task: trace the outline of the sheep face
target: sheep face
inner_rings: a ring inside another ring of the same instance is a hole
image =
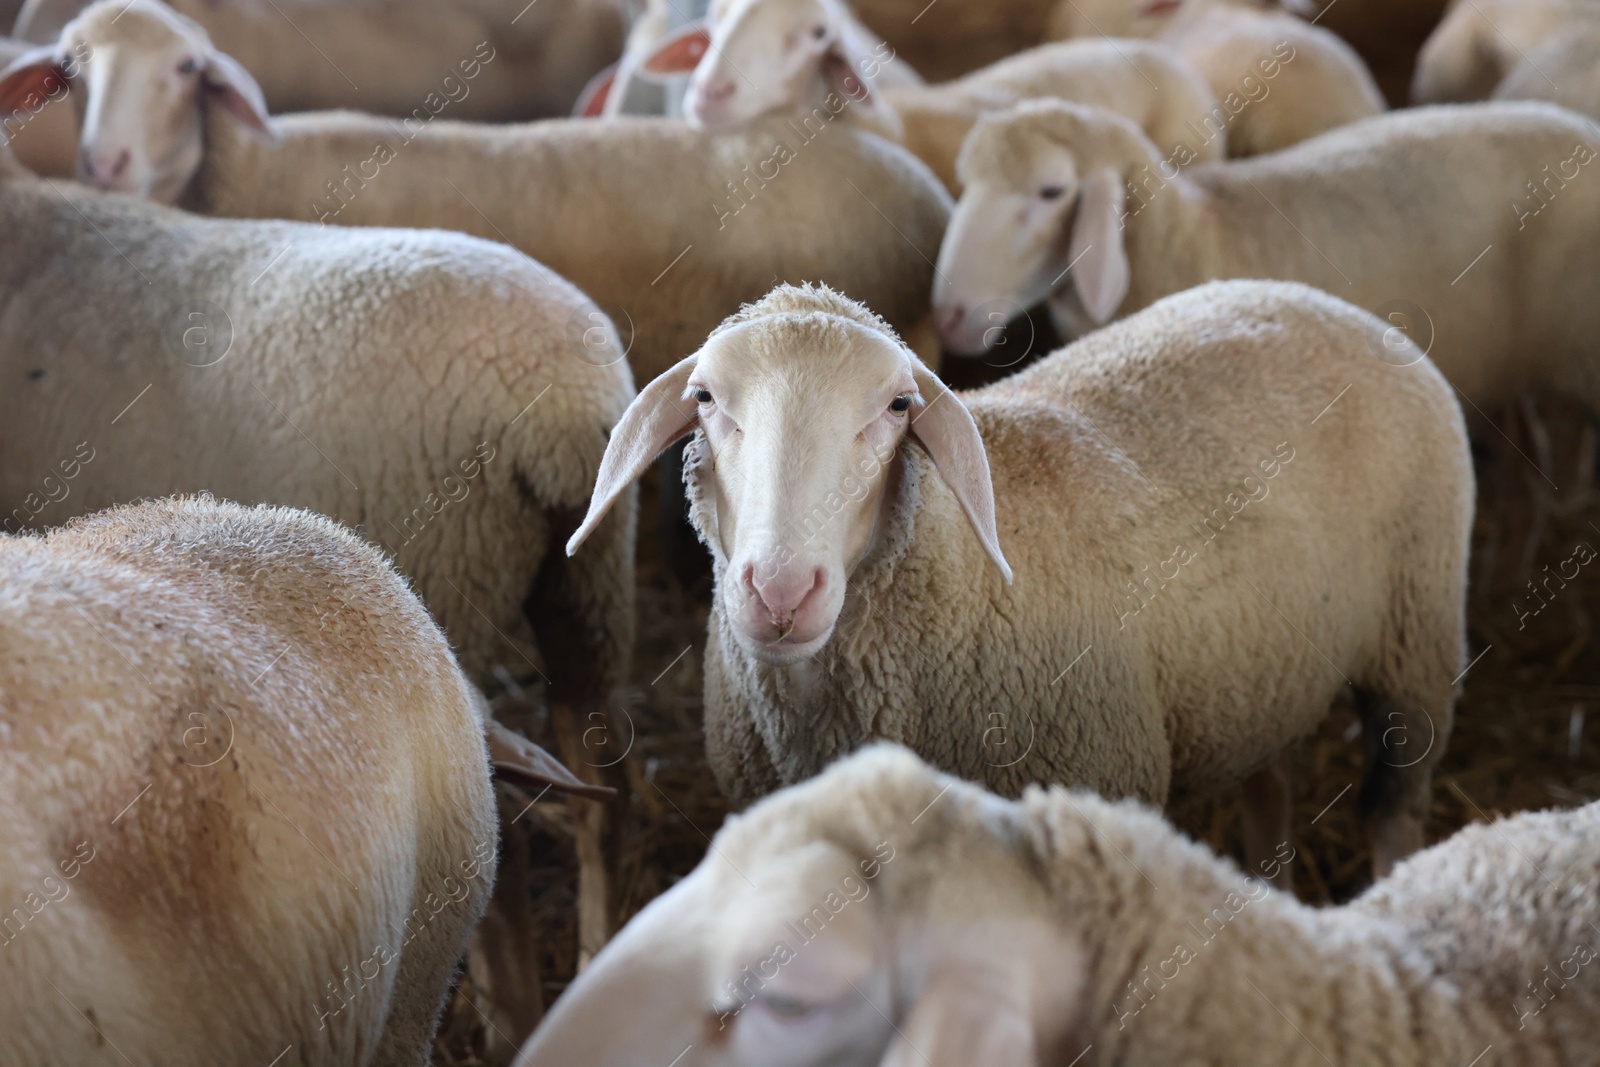
[[[202,27],[155,0],[137,0],[127,8],[120,0],[100,0],[63,28],[58,54],[88,56],[76,81],[81,93],[83,115],[77,167],[79,179],[103,190],[128,193],[162,203],[175,203],[199,167],[203,153],[203,109],[211,103],[219,104],[247,125],[265,133],[267,120],[265,103],[258,85],[235,60],[215,50]]]
[[[1068,265],[1067,249],[1081,189],[1077,168],[1070,152],[1057,148],[1042,154],[1026,172],[998,175],[965,185],[941,246],[933,296],[935,321],[945,347],[959,355],[982,355],[1009,317],[1048,298]]]
[[[847,576],[867,550],[880,513],[891,462],[923,400],[905,350],[878,331],[840,319],[819,321],[803,315],[772,318],[737,328],[707,344],[687,384],[686,396],[694,401],[714,466],[715,529],[707,532],[726,563],[719,590],[727,614],[746,649],[767,661],[788,662],[812,656],[829,638],[843,604]]]
[[[765,114],[794,109],[807,97],[807,88],[824,83],[841,63],[848,74],[848,63],[841,58],[839,28],[822,0],[744,0],[731,6],[718,20],[712,32],[710,46],[695,69],[684,105],[684,116],[691,126],[714,132],[733,130]]]
[[[609,441],[588,515],[567,548],[573,553],[615,498],[668,444],[699,427],[705,434],[710,484],[697,487],[709,506],[696,510],[702,536],[716,556],[720,604],[741,647],[764,663],[789,664],[814,656],[830,639],[843,606],[847,577],[872,548],[891,477],[900,469],[895,455],[909,433],[928,451],[988,553],[1008,581],[1011,573],[999,549],[987,456],[970,412],[873,313],[827,289],[783,287],[723,323],[702,349],[647,386],[630,406]]]
[[[957,165],[964,188],[941,247],[933,296],[935,320],[945,346],[959,354],[981,354],[1001,332],[1005,319],[1058,294],[1070,285],[1089,325],[1102,325],[1111,319],[1129,291],[1130,273],[1123,241],[1125,175],[1138,157],[1159,155],[1132,123],[1111,113],[1058,102],[1030,102],[1005,113],[980,120],[964,144]]]
[[[818,779],[778,794],[725,826],[701,866],[637,917],[590,965],[553,1009],[517,1060],[520,1065],[606,1067],[652,1063],[694,1067],[936,1067],[1034,1062],[1038,1053],[1054,1051],[1083,989],[1083,953],[1049,921],[1045,895],[1023,866],[1020,845],[996,827],[1015,819],[1013,805],[936,774],[902,750],[878,748],[839,763]],[[930,805],[940,816],[937,844],[910,821]]]

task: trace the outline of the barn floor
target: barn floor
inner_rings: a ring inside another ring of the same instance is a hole
[[[1475,433],[1479,512],[1474,533],[1468,655],[1476,658],[1463,680],[1453,736],[1435,779],[1428,840],[1438,841],[1468,823],[1519,810],[1574,806],[1600,797],[1600,723],[1586,723],[1588,711],[1600,716],[1600,656],[1593,619],[1600,618],[1600,565],[1585,566],[1540,609],[1525,586],[1534,575],[1555,574],[1581,541],[1600,549],[1600,498],[1595,479],[1596,431],[1573,406],[1556,399],[1525,399]],[[701,663],[710,586],[708,574],[684,581],[696,568],[662,559],[649,517],[655,510],[647,487],[639,560],[639,645],[625,715],[615,715],[618,751],[627,748],[615,780],[631,794],[615,809],[621,814],[612,874],[614,902],[623,921],[697,863],[727,811],[705,762],[700,724]],[[1318,734],[1294,752],[1296,891],[1314,904],[1348,900],[1368,883],[1369,856],[1355,804],[1366,745],[1351,707],[1336,708]],[[546,803],[533,809],[535,854],[547,858],[535,904],[547,934],[541,966],[547,1003],[557,996],[576,970],[575,853],[565,803]],[[436,1047],[435,1065],[479,1065],[483,1025],[464,979],[451,1004]],[[1177,814],[1178,825],[1227,854],[1239,855],[1239,803],[1226,795]]]

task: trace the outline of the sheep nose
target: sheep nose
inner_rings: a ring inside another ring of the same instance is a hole
[[[103,182],[121,178],[126,172],[131,161],[131,151],[124,147],[108,160],[110,153],[99,153],[91,152],[85,154],[84,164],[87,175],[92,181]]]
[[[758,599],[775,625],[781,630],[787,630],[792,624],[797,613],[810,598],[821,591],[826,581],[825,571],[821,566],[806,570],[778,568],[770,578],[758,574],[753,564],[745,568],[744,579],[746,591]]]
[[[967,317],[966,308],[962,305],[948,305],[943,307],[936,307],[934,311],[936,331],[947,344],[951,343],[958,337]]]
[[[701,85],[699,89],[699,95],[702,101],[707,104],[714,104],[721,103],[732,97],[736,90],[736,85],[731,79],[710,81]]]

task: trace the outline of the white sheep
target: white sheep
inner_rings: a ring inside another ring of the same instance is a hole
[[[1048,300],[1057,325],[1070,337],[1210,278],[1259,277],[1301,280],[1385,315],[1399,331],[1414,332],[1448,379],[1475,405],[1495,404],[1535,381],[1571,390],[1600,409],[1600,384],[1586,369],[1600,331],[1600,305],[1590,298],[1589,280],[1600,275],[1600,250],[1587,236],[1600,228],[1600,184],[1579,176],[1600,151],[1588,121],[1548,104],[1519,103],[1416,109],[1365,120],[1264,158],[1198,165],[1176,172],[1136,126],[1113,114],[1059,103],[1031,103],[978,123],[959,161],[965,190],[941,250],[935,308],[945,343],[959,351],[981,351],[989,323],[984,308]]]
[[[633,641],[635,501],[625,500],[595,559],[573,566],[557,548],[578,522],[611,428],[633,395],[628,364],[580,291],[506,246],[454,233],[322,227],[300,223],[214,220],[32,177],[0,151],[0,243],[9,253],[0,273],[0,366],[0,420],[9,438],[0,467],[0,521],[8,531],[39,527],[133,498],[207,489],[229,498],[307,507],[348,523],[389,552],[440,621],[475,680],[487,683],[498,664],[515,676],[549,682],[544,694],[558,720],[604,708],[627,676]],[[548,770],[528,743],[496,729],[497,755],[537,777]]]
[[[425,1065],[450,980],[495,881],[496,822],[483,736],[472,693],[442,633],[404,580],[376,549],[320,515],[187,498],[101,512],[43,536],[0,536],[0,687],[6,712],[0,763],[0,1004],[0,1060],[13,1067],[121,1062],[189,1067],[218,1064]]]
[[[200,25],[259,81],[273,112],[345,107],[404,117],[448,107],[452,118],[501,121],[566,114],[592,73],[616,58],[622,46],[623,22],[619,6],[606,0],[542,0],[519,11],[495,0],[269,0],[174,0],[173,7]],[[86,0],[28,0],[17,22],[16,35],[36,43],[53,43],[64,26],[87,6]]]
[[[885,86],[888,73],[908,69],[881,41],[869,48],[840,26],[843,5],[836,0],[740,0],[715,24],[693,69],[683,113],[692,126],[717,132],[733,131],[761,117],[776,115],[796,120],[833,111],[853,124],[902,142],[931,168],[952,192],[958,191],[954,166],[962,142],[977,116],[1035,97],[1058,97],[1112,109],[1140,124],[1157,144],[1192,161],[1225,156],[1226,137],[1220,128],[1206,128],[1216,103],[1200,78],[1166,47],[1143,41],[1083,40],[1036,47],[944,85]]]
[[[1148,808],[1079,791],[1031,788],[1020,801],[1005,800],[942,774],[891,746],[876,746],[728,821],[698,868],[639,914],[567,991],[517,1061],[521,1067],[614,1067],[673,1062],[679,1067],[953,1067],[1052,1064],[1229,1064],[1241,1067],[1325,1067],[1329,1064],[1585,1067],[1600,1063],[1594,1037],[1600,1012],[1600,803],[1471,826],[1408,861],[1353,903],[1309,908],[1181,835]]]
[[[1211,121],[1227,130],[1229,152],[1236,157],[1273,152],[1334,128],[1385,111],[1385,101],[1361,58],[1335,34],[1290,15],[1275,4],[1264,5],[1240,0],[1183,0],[1177,3],[1130,0],[1065,0],[1057,6],[1050,37],[1063,38],[1103,35],[1152,37],[1168,45],[1199,72],[1219,102]]]
[[[1596,4],[1594,18],[1585,24],[1570,26],[1562,32],[1552,35],[1533,47],[1523,59],[1516,64],[1490,95],[1492,100],[1547,100],[1594,118],[1600,118],[1600,55],[1600,4]]]
[[[1600,0],[1477,0],[1453,5],[1418,53],[1411,98],[1417,103],[1439,103],[1494,99],[1546,99],[1600,117],[1600,90],[1594,70],[1600,33]]]
[[[783,279],[824,280],[873,302],[899,330],[918,333],[922,348],[937,350],[927,323],[933,257],[948,218],[950,199],[927,169],[896,146],[829,122],[758,125],[734,137],[712,137],[676,123],[637,119],[598,123],[576,119],[497,128],[438,120],[415,128],[375,117],[333,112],[267,119],[252,81],[210,47],[202,32],[153,0],[138,0],[124,13],[120,0],[102,0],[62,32],[59,56],[85,44],[109,59],[86,63],[88,110],[80,169],[103,188],[133,192],[215,215],[314,219],[344,225],[403,225],[455,229],[511,243],[570,279],[615,317],[634,370],[646,381],[694,349],[722,317]],[[205,93],[176,102],[161,96],[149,73],[200,55]],[[49,75],[51,65],[41,64],[0,73],[0,83]],[[122,92],[101,106],[95,79],[118,80]],[[250,127],[276,135],[269,144]]]
[[[1459,408],[1442,376],[1402,337],[1403,368],[1377,358],[1367,344],[1382,323],[1326,294],[1290,283],[1229,282],[1189,290],[975,394],[951,394],[874,314],[829,290],[784,287],[728,320],[699,351],[642,390],[612,434],[587,518],[567,547],[570,553],[662,448],[693,432],[684,468],[693,521],[713,556],[716,581],[704,667],[708,756],[722,789],[737,805],[810,775],[871,737],[902,741],[938,765],[1014,795],[1031,781],[1058,781],[1159,802],[1253,778],[1252,852],[1282,840],[1287,800],[1264,767],[1291,742],[1314,731],[1337,693],[1353,688],[1375,747],[1365,790],[1379,871],[1420,844],[1431,767],[1444,746],[1463,652],[1465,567],[1474,485]]]

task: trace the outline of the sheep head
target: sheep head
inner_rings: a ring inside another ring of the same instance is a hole
[[[127,193],[162,203],[175,203],[199,168],[203,153],[203,109],[213,103],[223,107],[243,124],[263,134],[268,131],[266,106],[259,86],[236,60],[216,50],[202,27],[157,0],[99,0],[66,25],[54,49],[22,57],[0,74],[0,98],[15,84],[36,79],[47,65],[73,82],[83,115],[77,166],[79,179],[102,190]],[[67,64],[62,57],[82,57],[82,64]]]
[[[1033,101],[978,121],[964,143],[956,167],[964,189],[941,246],[933,298],[935,317],[944,345],[958,354],[982,354],[1005,321],[994,321],[996,307],[1018,313],[1053,296],[1063,286],[1072,285],[1095,326],[1111,320],[1127,293],[1131,277],[1122,234],[1126,179],[1138,165],[1159,165],[1161,154],[1134,123],[1108,111],[1056,101]]]
[[[1081,1004],[1085,968],[1079,944],[1051,920],[1046,890],[1027,866],[1025,837],[1015,832],[1016,805],[939,774],[904,750],[880,745],[836,764],[818,778],[775,795],[724,825],[702,865],[636,917],[564,993],[516,1061],[522,1067],[620,1067],[649,1063],[694,1067],[1021,1067],[1056,1061]]]
[[[684,105],[684,117],[693,126],[713,132],[732,131],[764,115],[802,114],[825,104],[831,92],[839,99],[827,116],[848,106],[869,123],[898,127],[872,87],[872,77],[885,58],[873,54],[871,42],[838,0],[735,0],[712,7],[712,28],[701,31],[703,45],[686,53],[679,42],[669,42],[643,66],[648,72],[694,71]],[[672,57],[694,56],[694,64],[671,66]]]
[[[698,351],[647,386],[629,407],[608,443],[587,518],[567,546],[573,553],[615,499],[669,444],[699,428],[710,453],[711,504],[701,532],[716,557],[720,601],[742,647],[766,663],[793,663],[813,656],[829,641],[843,606],[847,577],[873,547],[897,450],[909,435],[926,450],[962,507],[986,552],[1009,582],[1010,571],[999,548],[987,456],[972,415],[872,311],[823,287],[781,287],[727,319]]]

